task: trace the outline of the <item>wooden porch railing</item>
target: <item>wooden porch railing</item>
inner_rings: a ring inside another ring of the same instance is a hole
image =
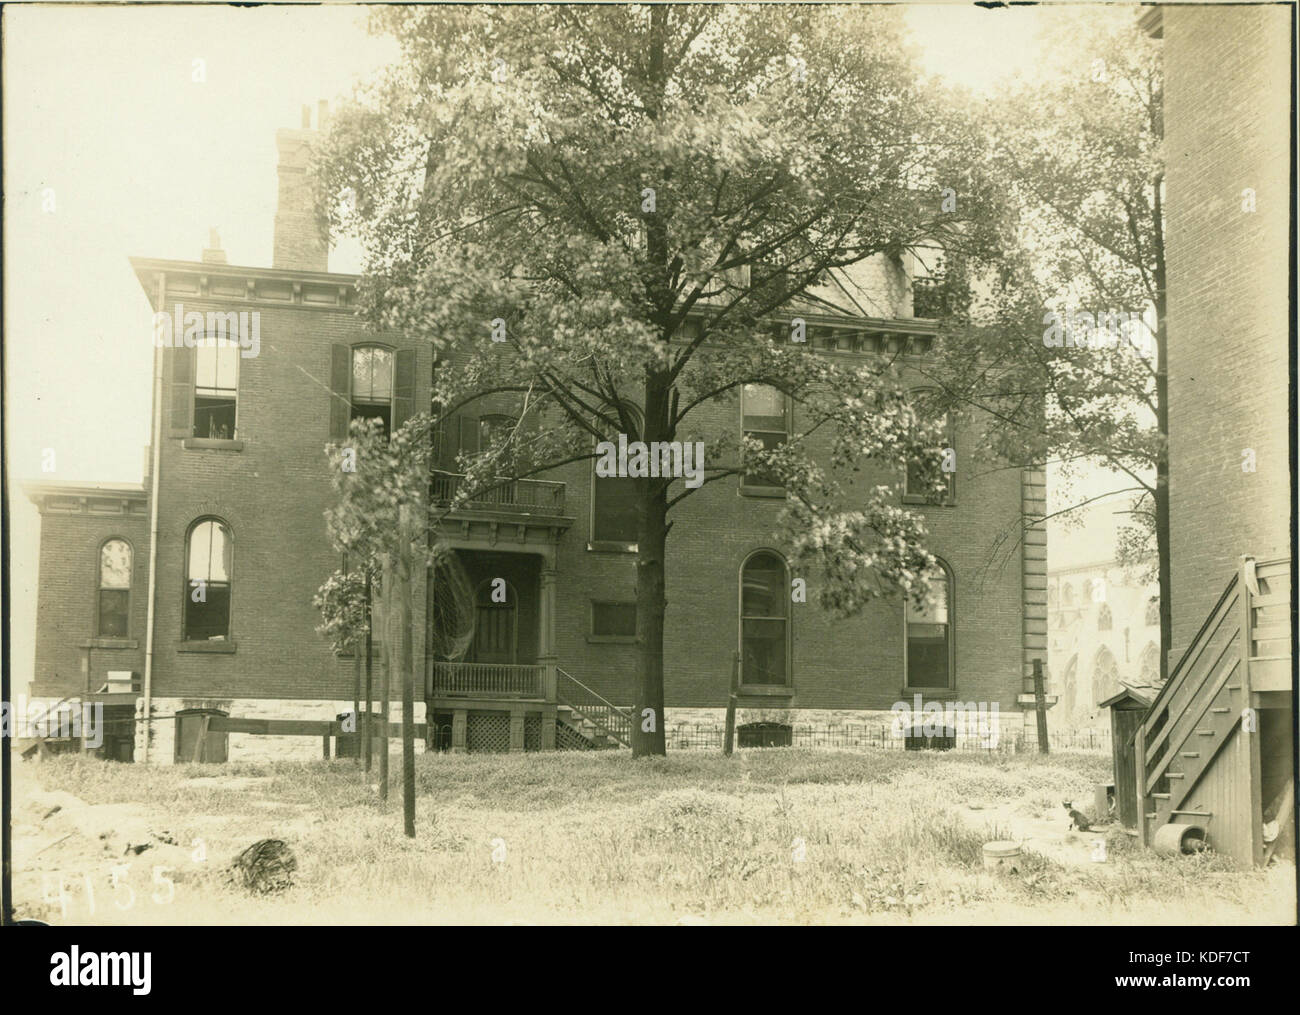
[[[427,662],[427,687],[430,695],[544,698],[544,666],[539,664],[507,664],[431,661]]]
[[[519,479],[501,479],[497,485],[481,491],[460,504],[460,508],[485,510],[512,511],[532,514],[563,515],[565,499],[565,484],[561,482]],[[432,498],[437,504],[449,505],[460,491],[464,476],[452,473],[434,472],[432,482]]]

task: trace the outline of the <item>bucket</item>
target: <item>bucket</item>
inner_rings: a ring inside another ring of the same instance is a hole
[[[986,870],[1010,873],[1018,873],[1021,856],[1021,849],[1018,843],[1007,841],[996,841],[987,843],[983,847],[983,862]]]

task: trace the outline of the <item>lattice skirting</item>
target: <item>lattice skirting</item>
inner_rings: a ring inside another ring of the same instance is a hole
[[[510,715],[505,712],[470,711],[467,715],[466,738],[466,749],[470,752],[508,752],[510,747]]]
[[[525,715],[524,728],[524,751],[540,751],[542,747],[542,718],[540,714],[532,713]]]
[[[556,720],[556,748],[562,750],[591,750],[595,747],[589,740],[580,734],[566,723]]]

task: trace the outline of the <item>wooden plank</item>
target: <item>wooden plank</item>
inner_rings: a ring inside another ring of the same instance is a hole
[[[1291,691],[1291,659],[1251,659],[1251,690],[1262,691]]]
[[[1276,624],[1278,625],[1257,626],[1253,629],[1252,636],[1253,640],[1258,642],[1282,640],[1289,641],[1291,634],[1290,624]]]
[[[207,715],[203,715],[200,722],[193,752],[192,762],[198,763],[202,761],[202,756],[212,716]]]

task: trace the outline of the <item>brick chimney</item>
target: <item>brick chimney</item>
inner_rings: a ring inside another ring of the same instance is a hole
[[[201,258],[204,263],[227,264],[227,258],[221,244],[218,231],[214,228],[209,229],[209,246],[203,249]]]
[[[311,127],[311,106],[302,106],[302,128],[276,130],[276,140],[279,157],[278,168],[278,196],[274,227],[273,267],[324,272],[328,270],[328,246],[326,225],[316,216],[307,169],[312,147],[319,134]],[[318,118],[318,128],[326,119],[327,105],[322,101]]]

